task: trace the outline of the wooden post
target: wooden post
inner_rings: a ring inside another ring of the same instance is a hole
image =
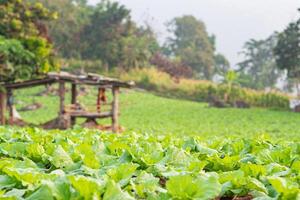
[[[64,108],[65,92],[65,83],[64,81],[60,81],[59,84],[59,91],[60,105],[59,114],[60,116],[64,114]]]
[[[9,124],[12,125],[14,124],[14,118],[13,103],[13,94],[11,89],[10,88],[7,92],[7,103],[9,110]]]
[[[101,113],[102,103],[102,102],[105,103],[107,102],[106,93],[105,95],[106,89],[104,88],[99,87],[98,89],[97,102],[97,112],[100,113]]]
[[[71,104],[75,105],[77,102],[77,86],[74,82],[72,85],[71,92]],[[71,117],[71,126],[73,127],[76,123],[76,117]]]
[[[97,112],[100,113],[101,111],[101,88],[98,88],[97,101]]]
[[[1,125],[5,125],[5,118],[6,102],[6,96],[5,92],[1,91],[0,92],[0,123]]]
[[[59,112],[58,123],[58,127],[62,129],[69,128],[68,125],[67,123],[66,125],[66,120],[64,116],[65,112],[64,99],[65,101],[65,82],[63,81],[59,81],[59,93],[60,103]]]
[[[118,133],[119,129],[119,123],[118,119],[119,111],[119,98],[118,100],[119,94],[119,87],[113,86],[112,91],[113,96],[112,109],[112,130],[114,133]]]

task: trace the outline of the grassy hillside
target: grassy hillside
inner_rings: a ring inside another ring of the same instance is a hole
[[[128,91],[123,91],[121,95],[121,125],[125,127],[127,131],[147,132],[159,134],[168,133],[180,135],[183,134],[193,134],[206,136],[219,135],[244,134],[242,135],[267,133],[273,136],[279,136],[283,135],[287,136],[300,134],[299,125],[300,115],[296,113],[266,109],[257,108],[247,109],[235,109],[229,108],[223,109],[209,108],[207,104],[189,101],[170,99],[157,96],[146,92]],[[20,108],[27,104],[31,103],[35,101],[43,103],[43,108],[36,111],[20,112],[26,121],[37,124],[53,119],[57,115],[58,109],[58,98],[55,96],[33,96],[44,88],[33,88],[35,89],[22,90],[16,94],[17,107]],[[94,91],[90,91],[90,95],[78,98],[86,105],[95,103],[95,98]],[[110,123],[104,119],[103,123]]]

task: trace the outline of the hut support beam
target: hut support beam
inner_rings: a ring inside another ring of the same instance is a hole
[[[113,97],[112,108],[112,130],[114,133],[118,133],[119,129],[119,118],[118,120],[119,114],[119,87],[113,87],[112,90]]]
[[[5,125],[5,116],[6,102],[5,104],[6,100],[6,94],[4,92],[0,91],[0,121],[1,125]]]
[[[60,103],[59,112],[58,123],[58,127],[61,129],[65,129],[69,128],[69,124],[66,122],[65,115],[65,107],[64,103],[65,99],[65,83],[64,81],[60,81],[59,84],[59,93]]]
[[[71,104],[73,104],[73,105],[77,103],[77,86],[74,82],[72,85],[71,92]],[[76,117],[71,116],[71,126],[73,127],[76,123]]]
[[[11,89],[8,89],[7,94],[7,99],[8,103],[7,106],[8,104],[9,116],[9,124],[12,125],[13,125],[14,121],[14,117],[13,104],[13,94]]]

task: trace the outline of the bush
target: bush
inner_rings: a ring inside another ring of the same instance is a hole
[[[252,106],[259,107],[280,108],[289,109],[289,97],[286,95],[277,91],[273,91],[269,92],[261,91],[254,90],[237,86],[230,86],[226,84],[216,84],[212,82],[208,81],[199,80],[181,79],[179,83],[174,82],[171,76],[154,68],[146,68],[142,69],[134,69],[126,73],[119,73],[119,78],[126,81],[132,80],[136,82],[137,86],[146,89],[151,90],[158,93],[162,95],[191,100],[205,102],[209,101],[210,97],[213,96],[219,99],[223,99],[227,93],[228,98],[228,102],[233,102],[239,100],[245,101],[247,103]]]
[[[191,67],[186,65],[182,61],[174,59],[172,60],[163,55],[159,53],[157,53],[151,58],[150,63],[151,64],[157,67],[159,71],[165,72],[175,79],[184,78],[192,78],[193,76],[193,71]]]
[[[63,65],[63,70],[66,71],[77,74],[83,71],[85,72],[94,73],[102,73],[106,71],[106,70],[101,60],[83,60],[71,59],[67,59],[69,60],[64,60],[62,61]]]

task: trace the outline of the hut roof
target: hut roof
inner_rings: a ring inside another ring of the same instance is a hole
[[[30,87],[47,84],[51,84],[56,82],[63,81],[72,83],[88,85],[99,86],[113,87],[113,86],[126,88],[130,88],[134,86],[134,82],[126,82],[115,79],[102,76],[103,75],[89,73],[84,75],[77,75],[71,74],[67,72],[51,72],[42,78],[11,83],[1,84],[4,87],[8,89],[18,89]]]

